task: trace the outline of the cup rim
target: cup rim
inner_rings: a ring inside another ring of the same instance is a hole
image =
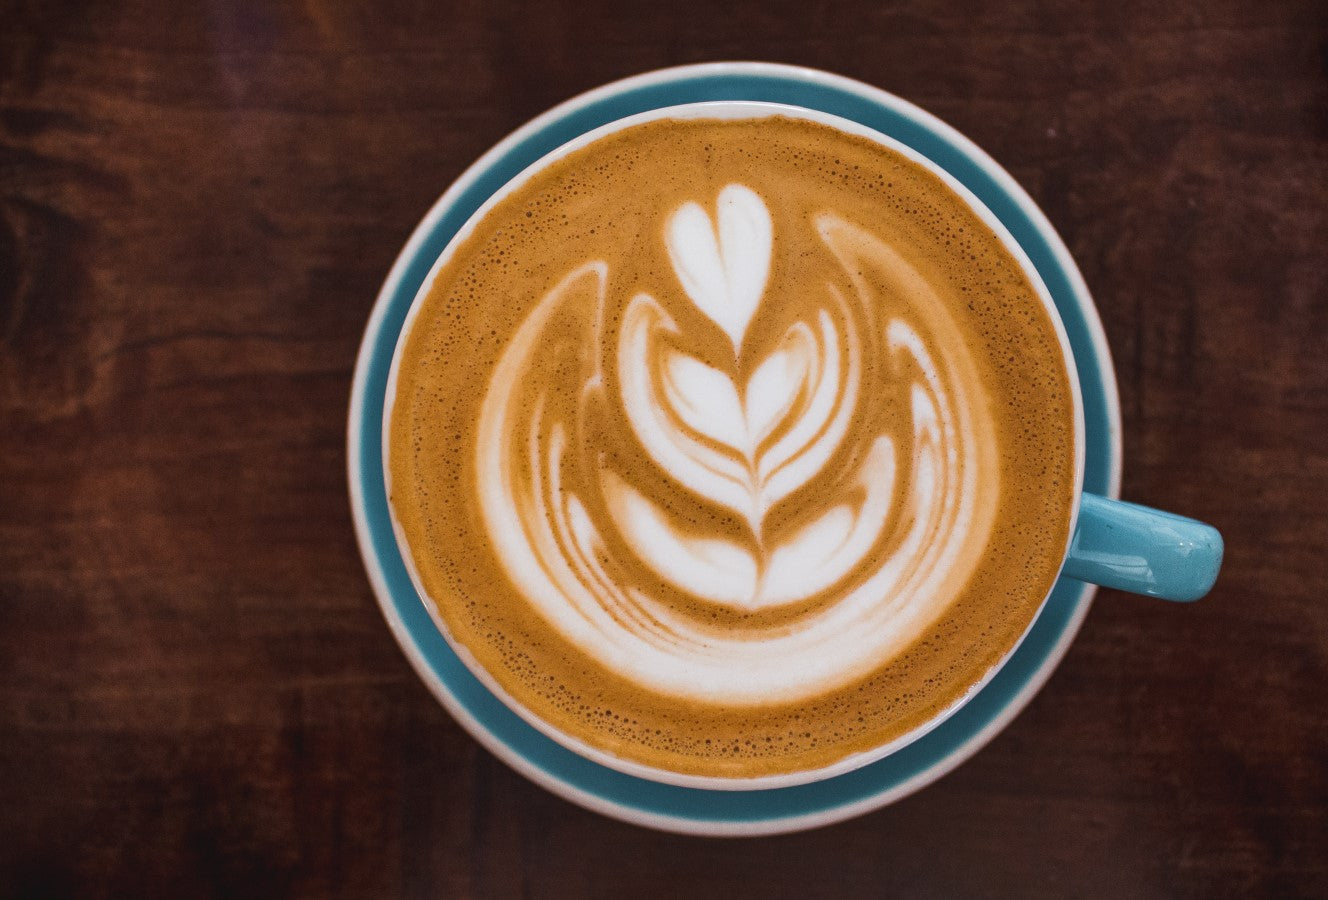
[[[1083,356],[1069,355],[1082,367],[1087,363],[1095,431],[1091,490],[1114,497],[1120,492],[1121,444],[1115,376],[1101,324],[1079,271],[1044,214],[1001,167],[957,131],[910,103],[871,85],[817,70],[775,63],[719,62],[657,70],[608,84],[562,103],[513,132],[472,165],[433,205],[398,256],[373,308],[358,355],[350,400],[348,466],[352,512],[362,557],[386,620],[420,677],[460,724],[506,763],[553,792],[590,809],[640,825],[693,834],[769,834],[825,825],[885,805],[937,779],[975,753],[1027,704],[1060,660],[1085,616],[1095,589],[1075,584],[1058,597],[1055,618],[1019,667],[963,726],[957,740],[931,741],[923,761],[910,760],[903,772],[879,773],[887,782],[867,784],[867,778],[851,778],[853,796],[816,797],[794,790],[753,791],[780,808],[750,815],[745,806],[724,819],[683,802],[691,789],[670,789],[664,796],[631,783],[626,798],[616,780],[602,786],[597,773],[570,772],[539,748],[514,746],[521,740],[496,723],[484,724],[464,685],[449,684],[435,666],[441,666],[411,632],[409,600],[394,596],[383,565],[391,566],[366,504],[381,505],[364,462],[374,456],[373,445],[362,442],[366,386],[383,375],[377,354],[389,308],[405,277],[416,277],[419,256],[449,211],[484,174],[547,129],[600,113],[598,107],[621,102],[649,110],[653,92],[700,90],[707,98],[760,100],[789,93],[815,93],[812,101],[795,101],[808,109],[847,106],[862,110],[844,116],[889,119],[892,128],[919,132],[929,142],[944,146],[948,163],[965,169],[964,178],[979,182],[984,193],[997,195],[1004,214],[1015,217],[1024,241],[1037,247],[1039,274],[1053,273],[1061,312],[1074,316],[1074,343]],[[849,779],[834,779],[808,786],[832,785]]]
[[[823,124],[848,134],[862,136],[900,154],[936,176],[988,226],[1015,259],[1052,322],[1071,389],[1074,466],[1074,489],[1067,512],[1069,520],[1057,570],[1063,565],[1071,544],[1083,489],[1085,443],[1082,401],[1074,354],[1060,314],[1036,267],[1002,222],[971,190],[918,150],[869,126],[826,112],[786,103],[739,100],[712,100],[658,107],[611,121],[578,135],[540,156],[490,194],[449,239],[417,289],[396,338],[384,392],[382,419],[382,477],[391,498],[390,436],[402,356],[421,309],[443,269],[476,228],[497,205],[552,164],[611,135],[652,121],[701,119],[756,120],[780,115]],[[453,634],[427,591],[395,509],[389,501],[388,511],[398,551],[415,588],[429,615],[453,651],[489,691],[535,729],[579,755],[624,774],[681,787],[737,791],[770,789],[815,783],[866,766],[908,746],[949,719],[998,674],[1032,628],[1055,587],[1054,580],[1018,638],[984,674],[947,705],[924,722],[886,742],[819,767],[759,776],[724,776],[681,773],[616,756],[550,724],[513,697]]]

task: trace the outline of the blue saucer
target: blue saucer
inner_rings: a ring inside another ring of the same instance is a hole
[[[388,623],[422,679],[459,722],[493,753],[536,782],[579,805],[637,824],[674,831],[714,835],[783,833],[831,823],[885,805],[935,780],[975,753],[1029,702],[1062,657],[1088,609],[1095,588],[1065,579],[1059,582],[1024,642],[994,678],[948,721],[900,751],[856,771],[814,784],[757,791],[715,791],[669,786],[619,773],[581,758],[533,729],[499,701],[465,668],[438,631],[413,586],[397,548],[389,517],[382,470],[382,413],[389,365],[405,315],[432,265],[455,232],[488,196],[529,164],[574,137],[613,120],[656,108],[700,101],[733,99],[789,103],[853,119],[913,147],[969,187],[1002,221],[1033,262],[1057,304],[1072,345],[1080,377],[1086,424],[1085,490],[1117,497],[1121,460],[1118,399],[1113,368],[1092,299],[1062,242],[1022,189],[985,154],[952,129],[908,103],[867,85],[814,70],[760,63],[719,63],[663,70],[609,85],[560,105],[517,131],[472,166],[428,213],[402,251],[377,300],[361,346],[352,392],[348,441],[351,503],[363,559]]]

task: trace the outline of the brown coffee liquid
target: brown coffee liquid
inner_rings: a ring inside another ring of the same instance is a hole
[[[390,499],[420,581],[452,639],[515,701],[568,736],[623,759],[685,774],[748,777],[820,768],[903,735],[954,703],[1013,648],[1052,586],[1067,542],[1075,487],[1074,399],[1052,321],[1011,253],[963,200],[926,169],[878,143],[805,120],[770,119],[651,121],[600,139],[531,176],[486,213],[441,269],[404,341],[389,430]]]

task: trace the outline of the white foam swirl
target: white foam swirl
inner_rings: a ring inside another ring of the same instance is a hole
[[[610,378],[596,364],[580,384],[557,384],[549,354],[595,360],[610,296],[608,263],[592,262],[573,271],[535,306],[502,353],[482,405],[476,451],[480,509],[498,558],[525,600],[581,651],[644,687],[680,697],[733,704],[799,700],[841,686],[897,655],[943,612],[972,570],[991,530],[1000,473],[985,394],[961,334],[926,279],[890,246],[829,212],[810,222],[852,296],[832,285],[762,358],[745,360],[745,339],[761,311],[772,261],[773,231],[767,205],[749,188],[731,184],[719,194],[714,218],[696,202],[683,205],[663,224],[664,241],[679,283],[690,302],[727,336],[733,352],[730,363],[704,360],[662,302],[647,292],[623,300]],[[630,466],[612,465],[584,445],[586,418],[596,404],[612,406],[628,421],[640,459]],[[863,356],[874,347],[876,370],[889,370],[900,414],[895,433],[849,433],[877,420],[860,408],[868,391]],[[564,309],[597,309],[597,320],[584,330],[584,346],[558,349],[549,325]],[[806,486],[797,503],[796,527],[770,529],[771,513]],[[583,400],[571,413],[549,400],[577,390]],[[722,525],[727,514],[746,531]]]

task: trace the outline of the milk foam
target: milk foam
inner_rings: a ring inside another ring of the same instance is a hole
[[[493,371],[481,406],[475,461],[483,522],[506,574],[544,619],[589,657],[646,689],[688,700],[735,705],[798,701],[860,679],[914,642],[941,615],[970,573],[991,532],[1001,480],[988,399],[962,334],[927,279],[880,237],[824,209],[809,224],[853,291],[850,297],[829,282],[763,357],[744,340],[761,317],[776,244],[768,203],[751,188],[735,183],[676,208],[659,227],[681,294],[729,339],[731,359],[702,359],[708,336],[688,334],[657,288],[633,294],[623,310],[610,373],[595,366],[578,385],[548,377],[540,356],[567,336],[549,328],[569,299],[591,292],[600,322],[583,332],[582,359],[599,359],[613,271],[607,259],[576,267],[539,301],[513,336]],[[879,344],[894,364],[907,415],[902,432],[862,435],[856,457],[828,472],[863,401],[864,350]],[[575,444],[600,406],[623,415],[636,439],[642,467],[592,460],[599,497],[582,496],[563,476],[595,450]],[[692,503],[724,510],[746,527],[741,541],[730,528],[698,530],[695,517],[662,505],[634,477],[641,470],[670,481]],[[718,628],[703,617],[679,614],[677,596],[730,613],[753,614],[809,603],[811,610],[791,621]],[[789,497],[810,485],[817,489],[801,501],[816,507],[792,533],[771,534],[766,521]],[[861,275],[868,265],[902,302],[889,319],[876,320],[874,290]],[[583,398],[570,415],[554,415],[550,398],[571,390]],[[623,579],[618,572],[644,568],[654,579]]]
[[[1053,583],[1069,532],[1075,468],[1073,398],[1054,326],[1013,256],[963,201],[927,169],[874,141],[811,122],[776,116],[749,120],[661,120],[625,128],[546,166],[479,217],[441,265],[401,347],[386,447],[390,500],[422,592],[460,656],[500,694],[554,730],[615,757],[682,774],[748,776],[810,770],[886,744],[930,721],[981,680],[1020,637]]]

